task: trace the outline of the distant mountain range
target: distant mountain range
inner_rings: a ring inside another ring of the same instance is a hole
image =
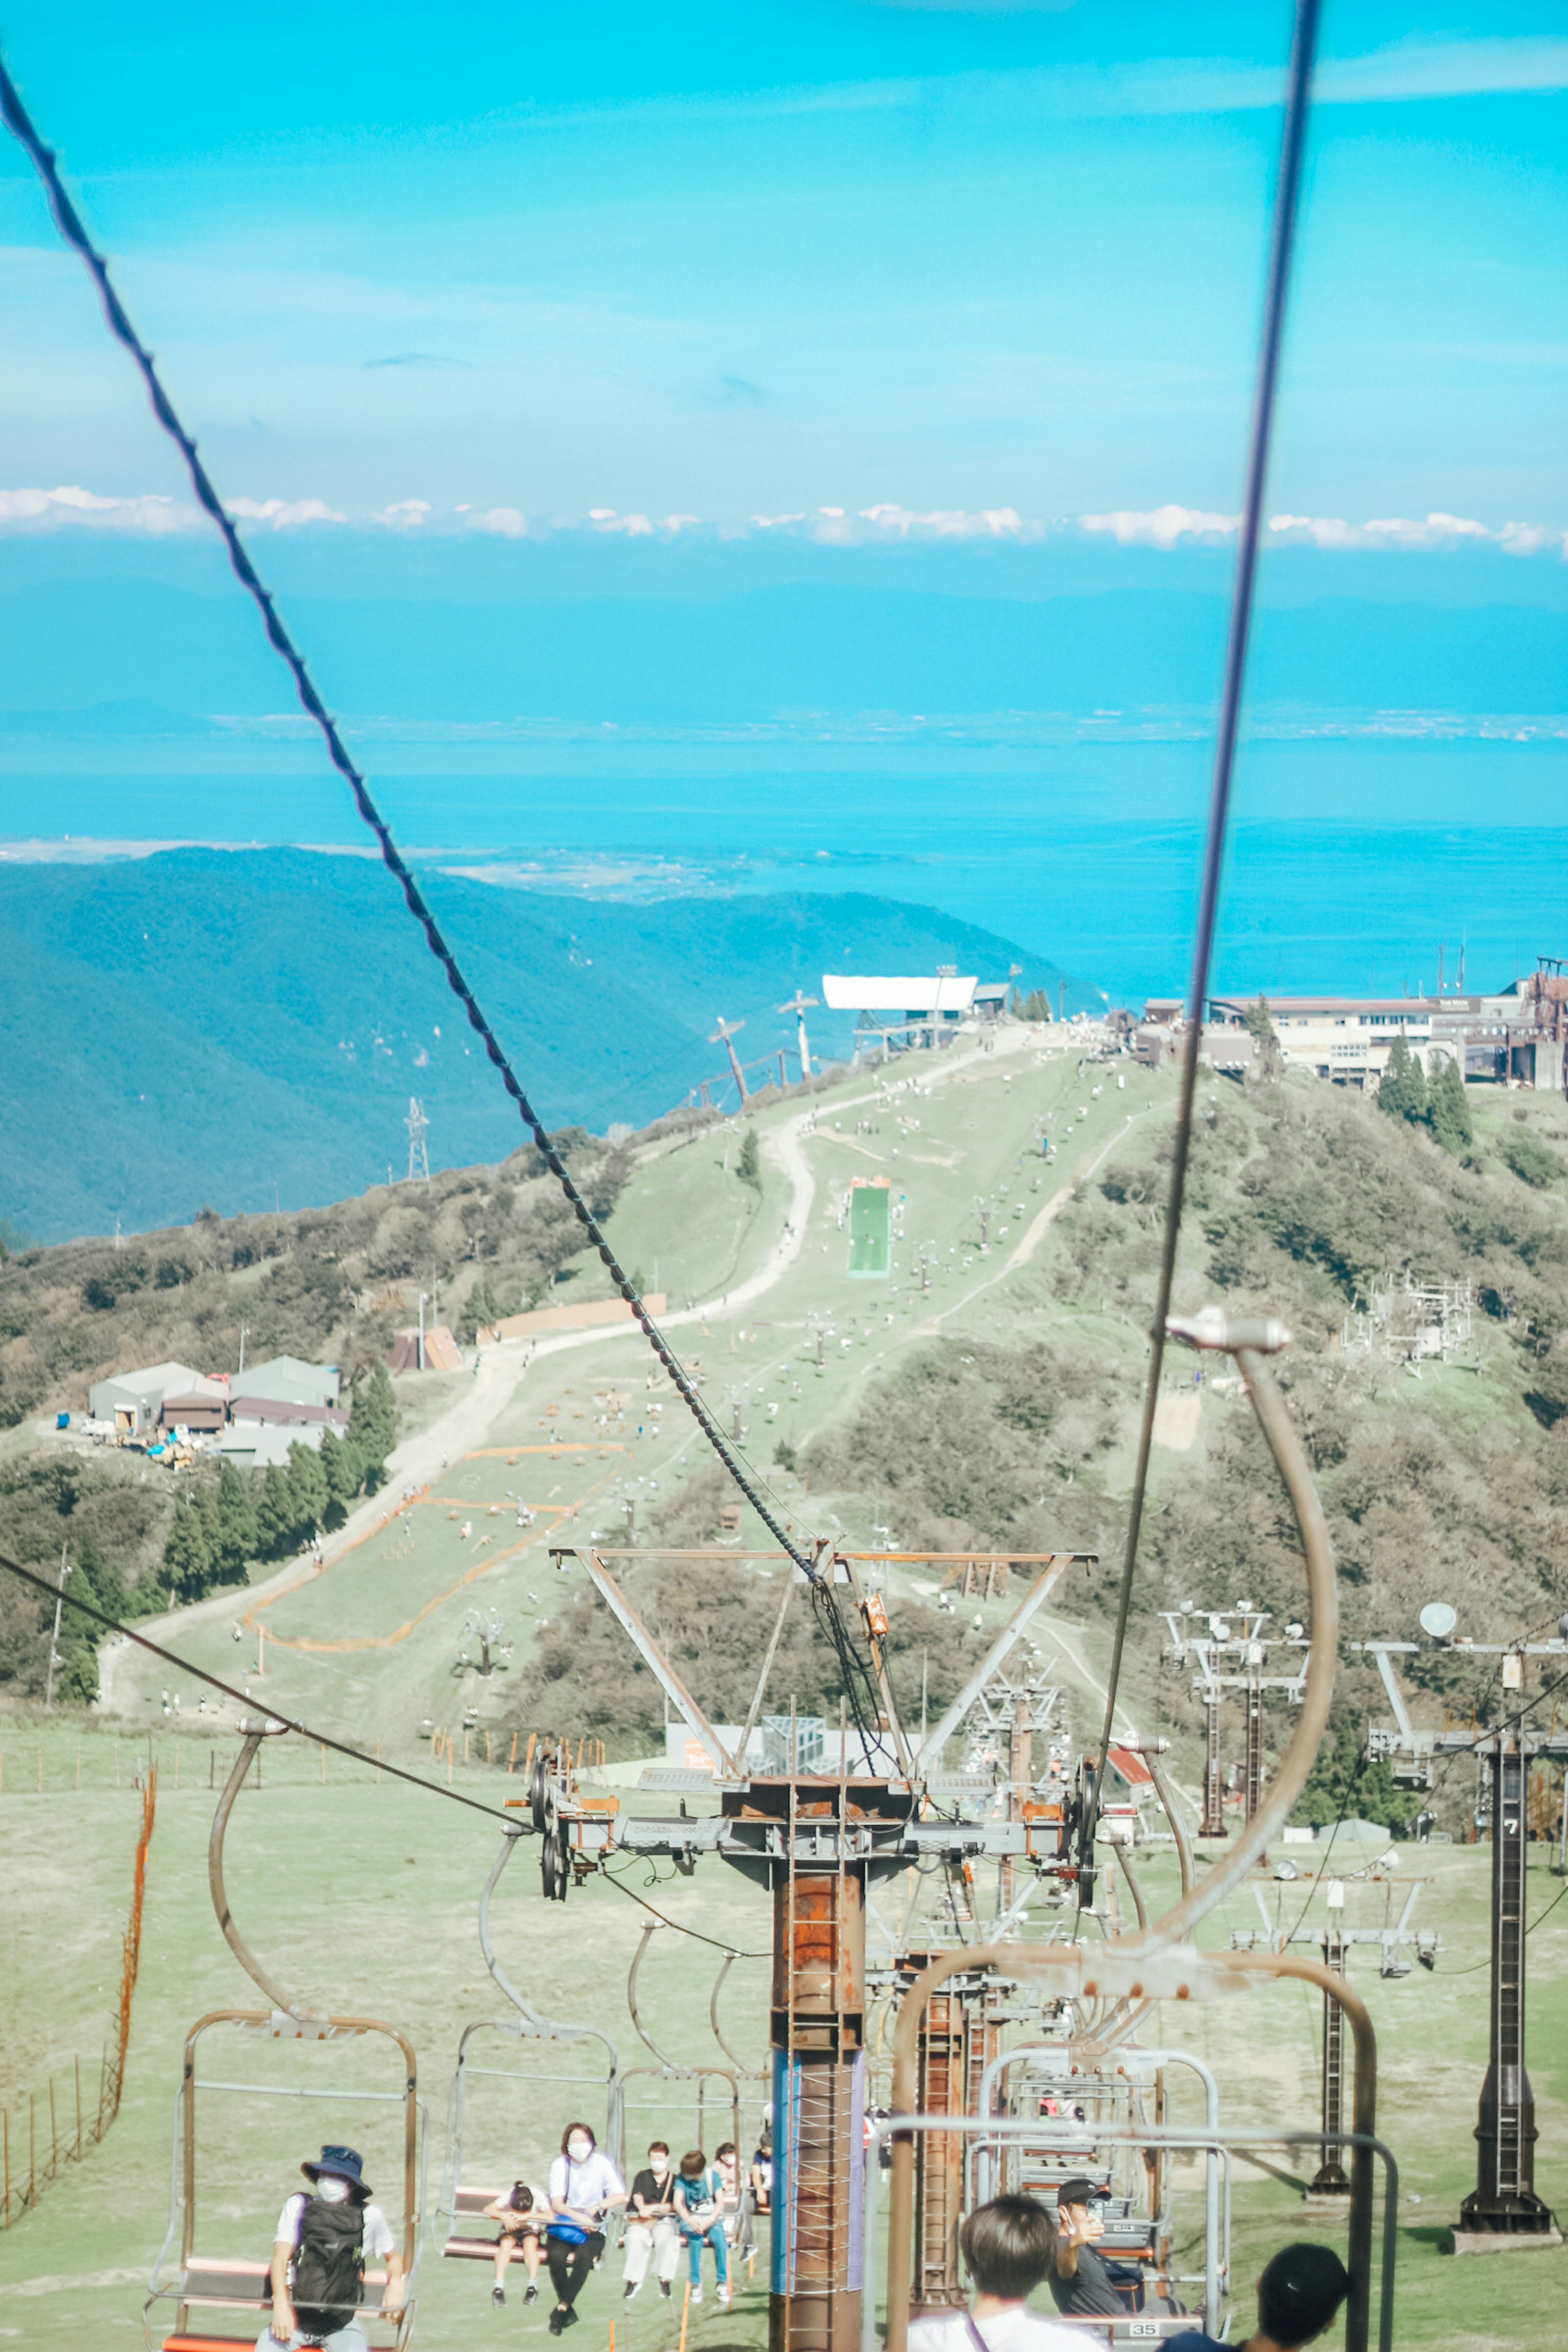
[[[407,1160],[403,1120],[416,1094],[428,1117],[433,1166],[500,1160],[524,1139],[522,1129],[390,878],[373,859],[293,850],[177,850],[107,863],[0,865],[0,949],[6,973],[0,1076],[0,1217],[40,1241],[181,1222],[205,1203],[225,1212],[326,1203],[353,1194]],[[644,1123],[727,1067],[722,1046],[710,1043],[717,1015],[747,1024],[737,1047],[747,1061],[795,1045],[795,1023],[774,1010],[798,988],[817,995],[824,969],[931,971],[942,962],[995,980],[1020,964],[1020,986],[1056,989],[1063,974],[1023,947],[928,908],[865,896],[759,895],[619,903],[509,889],[430,869],[422,878],[468,975],[548,1124]],[[831,1044],[832,1025],[818,1013],[815,1043]],[[1068,1009],[1089,999],[1069,983]]]

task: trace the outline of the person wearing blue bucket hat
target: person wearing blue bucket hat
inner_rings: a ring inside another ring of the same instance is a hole
[[[319,2160],[300,2165],[312,2191],[293,2193],[279,2214],[271,2263],[272,2318],[268,2328],[258,2340],[257,2352],[279,2352],[279,2347],[325,2347],[327,2352],[367,2352],[367,2338],[356,2315],[363,2294],[363,2274],[366,2257],[385,2263],[386,2284],[380,2308],[389,2315],[401,2309],[405,2297],[402,2261],[390,2226],[364,2180],[361,2155],[350,2147],[326,2144]]]

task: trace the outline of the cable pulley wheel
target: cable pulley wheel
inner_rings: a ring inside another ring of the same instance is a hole
[[[533,1766],[530,1787],[530,1799],[532,1824],[535,1832],[542,1835],[548,1828],[547,1790],[547,1780],[544,1753],[541,1751]]]

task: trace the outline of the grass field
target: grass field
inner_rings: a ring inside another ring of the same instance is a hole
[[[124,2105],[116,2125],[0,2239],[0,2336],[41,2348],[132,2339],[167,2211],[170,2122],[184,2032],[204,2011],[254,1998],[212,1919],[204,1861],[213,1794],[232,1754],[233,1709],[205,1713],[195,1682],[137,1660],[119,1725],[0,1711],[1,2095],[10,2118],[12,2181],[24,2163],[26,2107],[56,2080],[58,2125],[73,2058],[93,2080],[110,2017],[137,1819],[133,1759],[155,1756],[160,1787]],[[802,1251],[761,1298],[680,1330],[724,1427],[739,1416],[754,1463],[844,1422],[878,1376],[939,1331],[985,1336],[1079,1326],[1137,1381],[1143,1344],[1118,1314],[1050,1297],[1037,1257],[1007,1270],[1021,1236],[1077,1171],[1170,1104],[1170,1076],[1128,1069],[1125,1086],[1028,1052],[900,1064],[897,1095],[858,1080],[816,1100],[816,1131],[799,1142],[816,1183]],[[639,1520],[706,1459],[700,1435],[632,1336],[611,1335],[535,1358],[481,1439],[434,1474],[427,1492],[305,1583],[169,1637],[190,1662],[250,1685],[258,1699],[491,1803],[505,1794],[504,1672],[486,1682],[458,1661],[469,1607],[496,1608],[523,1661],[563,1588],[548,1543],[624,1538],[627,1502]],[[474,1914],[499,1825],[291,1738],[268,1746],[260,1790],[242,1793],[229,1840],[228,1887],[236,1916],[263,1958],[308,2000],[395,2020],[416,2044],[437,2185],[447,2085],[463,2024],[504,2011],[480,1960]],[[1437,1971],[1384,1984],[1368,1955],[1352,1964],[1380,2031],[1383,2132],[1401,2165],[1399,2344],[1469,2349],[1547,2341],[1566,2258],[1560,2252],[1451,2264],[1446,2231],[1474,2176],[1474,2117],[1486,2046],[1486,1849],[1402,1847],[1398,1875],[1425,1877],[1417,1918],[1444,1935]],[[791,1205],[779,1139],[798,1104],[762,1112],[762,1196],[734,1178],[735,1139],[717,1131],[636,1171],[612,1224],[617,1251],[679,1303],[723,1296],[775,1262]],[[236,2096],[204,2109],[201,2251],[261,2258],[300,2159],[329,2137],[360,2144],[378,2189],[396,2181],[390,2108]],[[608,2031],[627,2065],[644,2058],[626,2013],[626,1976],[647,1912],[606,1882],[546,1906],[525,1847],[496,1898],[495,1934],[507,1969],[547,2013]],[[1213,2010],[1163,2011],[1157,2030],[1215,2066],[1227,2120],[1300,2126],[1317,2113],[1318,1997],[1288,1985]],[[1568,2200],[1568,1901],[1531,1937],[1530,2045],[1540,2125],[1539,2189]],[[593,2085],[544,2081],[475,2093],[470,2173],[537,2175],[571,2114],[595,2112]],[[687,2063],[716,2059],[707,2009],[720,1953],[683,1937],[656,1936],[642,1975],[643,2010],[657,2041]],[[426,2261],[419,2283],[419,2342],[466,2352],[543,2334],[543,2308],[490,2313],[484,2266]],[[258,2043],[224,2030],[207,2063],[226,2078],[365,2091],[391,2069],[370,2047]],[[624,1874],[681,1924],[750,1953],[767,1943],[767,1899],[716,1863],[652,1891],[643,1864]],[[1240,2322],[1261,2260],[1303,2224],[1288,2161],[1237,2171],[1236,2282]],[[887,1282],[850,1281],[841,1206],[852,1174],[881,1173],[908,1199]],[[646,2294],[626,2309],[613,2264],[584,2293],[583,2345],[663,2352],[676,2320]],[[1078,1622],[1069,1597],[1047,1621],[1088,1727],[1107,1651],[1102,1621]],[[727,2037],[761,2068],[766,2036],[766,1967],[746,1959],[731,1972],[723,2010]],[[772,1470],[784,1508],[863,1547],[872,1512]],[[706,2302],[696,2340],[716,2349],[765,2342],[764,2263],[730,2314]],[[642,2085],[627,2137],[687,2141],[696,2123],[686,2088]],[[411,1425],[461,1397],[467,1374],[403,1383]],[[894,1932],[912,1937],[928,1887],[910,1876],[878,1896]],[[1352,1880],[1346,1918],[1374,1926],[1405,1890]],[[1190,2247],[1201,2234],[1198,2170],[1177,2170],[1177,2221]],[[1136,1653],[1122,1696],[1135,1717],[1155,1706],[1152,1655]],[[1212,1941],[1262,1924],[1250,1889],[1205,1928]],[[1307,1888],[1260,1880],[1265,1904],[1291,1922]],[[1537,1846],[1529,1910],[1540,1916],[1560,1889]],[[540,2077],[586,2064],[568,2044],[537,2059]],[[1171,1862],[1146,1865],[1156,1907],[1174,1895]],[[458,1762],[432,1761],[429,1732],[452,1733]],[[927,1246],[934,1271],[923,1290],[910,1244]],[[1191,2092],[1173,2090],[1174,2116],[1197,2116]],[[1484,1409],[1473,1379],[1453,1410]],[[889,1570],[892,1603],[917,1580]],[[1001,1602],[967,1604],[990,1627]]]

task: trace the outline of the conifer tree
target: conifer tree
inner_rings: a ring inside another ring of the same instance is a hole
[[[739,1180],[761,1190],[761,1162],[759,1140],[754,1127],[748,1126],[738,1160],[736,1171]]]
[[[1426,1118],[1435,1140],[1445,1150],[1457,1155],[1471,1148],[1474,1139],[1463,1078],[1455,1061],[1447,1060],[1432,1087]]]
[[[174,1599],[183,1602],[200,1599],[212,1583],[212,1555],[200,1508],[189,1497],[183,1497],[177,1507],[164,1547],[163,1562]]]
[[[358,1451],[362,1463],[376,1475],[370,1480],[370,1492],[379,1484],[379,1474],[396,1442],[396,1407],[391,1381],[384,1366],[376,1365],[368,1376],[355,1383],[352,1401],[349,1436]]]
[[[323,1521],[330,1529],[342,1525],[363,1484],[364,1464],[352,1435],[340,1439],[330,1429],[323,1433],[320,1459],[326,1484],[328,1499]]]
[[[276,1558],[289,1549],[293,1538],[295,1522],[289,1472],[277,1463],[268,1465],[256,1511],[258,1550],[263,1557]]]
[[[326,1476],[320,1454],[307,1443],[295,1440],[289,1448],[289,1465],[288,1478],[293,1535],[298,1541],[312,1536],[325,1518],[329,1498]]]
[[[219,1581],[242,1582],[247,1562],[258,1553],[258,1540],[256,1498],[248,1477],[228,1460],[220,1465],[216,1503]]]
[[[1395,1036],[1377,1098],[1380,1109],[1412,1125],[1425,1123],[1427,1112],[1426,1087],[1422,1063],[1412,1052],[1403,1026]]]

